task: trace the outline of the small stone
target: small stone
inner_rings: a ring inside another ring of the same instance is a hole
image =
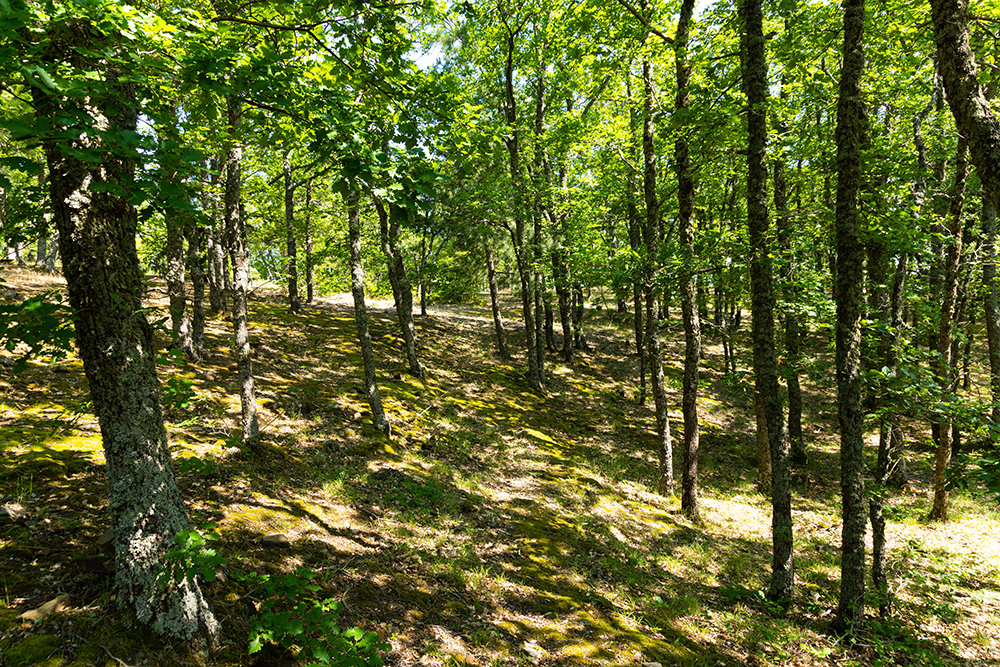
[[[662,664],[658,662],[644,662],[642,667],[662,667]]]
[[[262,538],[262,542],[265,544],[277,546],[287,546],[291,544],[291,542],[288,537],[282,534],[272,534],[274,535],[269,535]]]
[[[545,651],[535,642],[530,641],[523,644],[523,649],[527,655],[536,661],[541,659],[545,655]]]
[[[21,614],[20,618],[29,621],[37,621],[52,613],[60,612],[68,607],[70,596],[67,594],[62,594],[37,608]]]
[[[26,515],[24,507],[17,503],[7,503],[0,506],[0,526],[12,523],[23,521]]]

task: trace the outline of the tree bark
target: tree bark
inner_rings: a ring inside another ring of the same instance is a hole
[[[661,495],[672,494],[674,485],[673,456],[669,417],[669,408],[662,362],[662,354],[659,327],[660,316],[657,278],[659,271],[658,263],[660,240],[659,204],[656,189],[656,162],[653,111],[654,83],[651,63],[648,58],[643,61],[643,130],[642,134],[643,156],[643,184],[646,207],[646,218],[643,231],[646,248],[644,279],[644,288],[646,303],[646,339],[645,343],[651,375],[651,386],[654,399],[659,472],[657,488]],[[647,1],[643,1],[643,9],[647,8]]]
[[[355,318],[362,355],[366,398],[372,412],[372,419],[374,427],[388,437],[391,433],[391,427],[384,411],[376,381],[375,363],[367,316],[364,287],[364,272],[361,253],[360,196],[358,188],[352,184],[345,198],[348,217],[352,293],[354,304]]]
[[[675,159],[678,182],[678,224],[681,250],[685,271],[681,287],[683,324],[685,332],[685,356],[683,380],[682,410],[684,425],[684,435],[681,508],[684,514],[693,522],[700,522],[698,498],[698,455],[700,436],[697,402],[701,353],[701,329],[694,269],[695,255],[695,226],[694,215],[695,185],[690,160],[690,149],[682,126],[680,136],[675,142]],[[691,67],[687,54],[689,30],[695,4],[694,0],[683,0],[674,41],[677,91],[675,109],[682,113],[689,108]]]
[[[305,218],[305,247],[306,295],[306,304],[312,304],[314,297],[314,268],[313,245],[313,231],[311,222],[312,187],[313,181],[311,177],[306,183]]]
[[[424,372],[416,351],[416,335],[412,312],[412,292],[403,261],[402,255],[397,244],[399,223],[394,221],[390,224],[388,212],[380,200],[373,196],[373,200],[379,219],[382,250],[387,260],[387,268],[393,293],[397,318],[404,341],[404,346],[410,373],[418,378],[423,378]]]
[[[959,283],[959,273],[962,249],[962,217],[967,179],[969,171],[968,156],[969,151],[966,141],[959,137],[954,186],[951,195],[945,253],[945,265],[941,288],[941,302],[936,339],[938,347],[934,365],[935,374],[942,393],[941,398],[943,403],[950,402],[954,396],[954,389],[952,385],[952,337]],[[935,460],[934,500],[930,518],[943,521],[948,519],[948,507],[947,470],[951,462],[952,448],[952,425],[950,419],[945,417],[935,420],[939,423],[938,445]]]
[[[783,415],[782,397],[779,389],[775,346],[773,269],[768,238],[768,225],[766,146],[767,136],[766,117],[768,84],[761,0],[741,0],[739,7],[742,23],[741,42],[742,89],[748,100],[747,213],[751,252],[751,275],[753,340],[756,389],[763,404],[769,439],[772,474],[771,494],[772,508],[772,573],[767,598],[786,608],[790,605],[794,588],[793,549],[788,442]]]
[[[859,82],[864,68],[863,38],[865,15],[864,0],[846,0],[845,7],[843,63],[839,91],[836,135],[838,176],[836,214],[837,269],[836,294],[837,313],[836,336],[836,356],[841,447],[841,483],[843,522],[840,596],[834,625],[841,633],[855,632],[863,626],[865,602],[865,545],[866,511],[864,495],[863,420],[860,365],[863,248],[860,238],[858,207],[858,195],[861,177],[861,145],[864,135],[864,111]]]
[[[495,272],[494,256],[490,242],[487,240],[484,245],[487,262],[488,278],[491,300],[491,306],[498,348],[498,352],[502,360],[508,361],[512,358],[507,344],[500,306],[499,295]]]
[[[630,138],[629,145],[630,167],[627,172],[626,191],[630,247],[637,257],[642,252],[643,235],[643,226],[639,219],[636,197],[636,170],[630,166],[639,164],[639,146],[638,113],[633,101],[631,84],[632,74],[629,70],[625,76],[629,116]],[[643,282],[637,278],[633,283],[634,320],[633,325],[636,350],[639,360],[639,377],[640,389],[638,400],[640,405],[645,403],[646,385],[646,359],[644,345],[645,340],[643,321],[644,314],[643,301]]]
[[[224,203],[224,220],[233,273],[232,315],[234,331],[234,349],[236,356],[241,407],[242,442],[254,450],[259,446],[259,430],[248,323],[248,297],[250,277],[247,231],[241,203],[241,175],[243,150],[240,142],[241,132],[242,103],[236,95],[227,98],[227,117],[230,135],[227,139],[226,150],[226,177]]]
[[[100,163],[84,162],[52,142],[42,140],[50,174],[49,188],[70,301],[76,315],[76,338],[101,432],[109,482],[109,502],[115,539],[117,604],[134,609],[138,622],[150,625],[156,632],[206,648],[218,644],[219,628],[195,578],[164,587],[158,586],[158,573],[164,564],[164,552],[173,548],[173,536],[191,527],[177,487],[162,416],[153,337],[141,300],[145,290],[136,249],[137,211],[122,197],[90,188],[95,183],[110,183],[126,190],[134,185],[134,159],[104,151]],[[109,132],[136,132],[135,92],[130,84],[119,82],[116,71],[105,70],[103,83],[87,101],[54,99],[40,89],[32,90],[37,115],[48,118],[69,112],[90,115],[96,127],[107,127]],[[54,62],[99,69],[102,65],[86,61],[76,52],[50,54]],[[85,133],[70,142],[71,150],[102,148],[99,133]]]
[[[283,180],[286,240],[286,266],[287,292],[290,312],[296,313],[301,311],[301,302],[298,290],[297,245],[294,214],[294,195],[295,187],[292,181],[292,170],[289,150],[283,151]]]

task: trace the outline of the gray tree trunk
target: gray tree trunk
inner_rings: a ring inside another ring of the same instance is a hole
[[[680,236],[680,247],[685,266],[685,272],[681,286],[682,316],[685,335],[685,352],[682,406],[684,433],[681,507],[684,514],[695,523],[700,521],[698,498],[698,456],[700,433],[697,403],[701,353],[701,330],[694,270],[695,254],[695,223],[694,219],[695,185],[690,162],[690,150],[685,134],[686,128],[682,128],[680,137],[675,141],[675,167],[678,178],[678,225]],[[689,30],[695,4],[694,0],[683,0],[674,41],[677,91],[675,109],[682,113],[689,108],[691,67],[687,54]]]
[[[313,245],[313,232],[311,222],[312,187],[313,181],[311,177],[306,183],[305,217],[305,247],[306,295],[306,303],[312,304],[314,297],[314,268]]]
[[[493,251],[488,239],[484,244],[484,247],[487,261],[488,278],[491,300],[491,307],[498,349],[498,352],[502,360],[507,361],[511,359],[511,355],[507,345],[506,336],[500,307],[499,294],[496,278]]]
[[[654,83],[651,63],[648,58],[643,61],[643,129],[642,133],[644,198],[646,205],[646,218],[643,231],[645,243],[646,258],[644,270],[644,289],[646,304],[646,339],[645,344],[651,375],[651,387],[654,398],[656,431],[656,442],[659,470],[657,488],[661,495],[673,494],[674,481],[672,441],[669,420],[669,404],[665,384],[659,328],[660,315],[657,283],[660,236],[659,205],[656,189],[656,158],[654,140],[655,130],[653,116]],[[643,1],[643,9],[648,10],[648,2]]]
[[[404,341],[404,346],[410,373],[416,377],[423,378],[424,372],[416,352],[416,334],[412,314],[412,291],[406,273],[402,255],[397,243],[399,226],[395,220],[390,227],[389,214],[380,200],[374,194],[372,198],[379,218],[380,226],[381,249],[387,260],[387,268],[393,293],[397,318]]]
[[[391,427],[384,411],[376,381],[375,363],[368,323],[364,289],[364,272],[361,252],[360,195],[356,186],[352,186],[345,198],[347,207],[349,230],[349,248],[355,317],[362,354],[364,370],[365,394],[372,412],[373,426],[387,436],[391,434]]]
[[[778,381],[775,341],[772,251],[767,238],[769,223],[767,192],[766,144],[767,140],[766,115],[768,88],[761,0],[741,0],[739,7],[742,25],[740,50],[742,73],[742,88],[748,103],[747,198],[747,216],[751,253],[750,267],[752,299],[753,351],[756,389],[762,403],[767,426],[771,463],[772,538],[772,571],[767,598],[786,608],[790,605],[794,588],[793,551],[788,439],[783,416],[783,403]]]
[[[226,153],[226,177],[224,207],[225,227],[228,239],[229,254],[232,260],[233,276],[232,315],[234,331],[234,348],[236,355],[241,406],[242,441],[255,450],[259,445],[259,430],[248,323],[248,297],[250,277],[247,231],[241,203],[242,146],[240,142],[241,130],[242,103],[236,95],[227,98],[227,118],[231,135],[227,140]]]
[[[298,291],[297,246],[294,213],[294,192],[295,188],[292,181],[292,174],[289,150],[285,150],[283,154],[283,173],[286,243],[286,271],[289,308],[291,312],[296,313],[301,311],[301,303]]]
[[[176,484],[161,412],[152,329],[146,318],[141,300],[144,290],[136,248],[137,214],[126,200],[112,193],[91,191],[89,184],[104,182],[128,189],[134,181],[134,160],[104,152],[100,163],[84,162],[65,152],[55,142],[43,142],[49,170],[53,219],[59,232],[61,257],[71,303],[78,317],[75,323],[77,343],[100,425],[109,481],[109,504],[115,538],[117,604],[134,610],[138,621],[169,637],[181,639],[197,647],[213,647],[218,643],[219,627],[196,580],[185,580],[163,588],[156,583],[167,550],[174,548],[172,537],[191,527]],[[59,111],[85,112],[113,132],[136,132],[135,89],[120,82],[114,70],[105,70],[105,86],[85,101],[54,99],[38,88],[32,92],[37,115],[50,118]],[[87,132],[71,143],[72,149],[98,149],[100,140]],[[69,49],[58,57],[62,65],[72,63],[92,69],[96,66]]]

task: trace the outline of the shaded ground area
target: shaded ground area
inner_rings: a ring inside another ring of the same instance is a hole
[[[523,378],[523,353],[506,365],[494,355],[488,310],[471,307],[439,307],[417,322],[421,354],[429,373],[424,381],[407,376],[395,320],[381,303],[372,304],[372,332],[381,366],[381,390],[395,433],[388,441],[367,425],[352,310],[344,298],[322,300],[300,315],[290,315],[278,296],[264,294],[250,304],[258,396],[267,454],[256,458],[238,447],[238,402],[227,321],[210,321],[208,359],[200,365],[165,356],[162,380],[191,381],[194,397],[177,396],[167,415],[183,493],[196,523],[215,522],[226,564],[221,577],[206,587],[225,632],[225,645],[215,659],[221,665],[297,665],[293,651],[269,649],[248,657],[246,640],[263,599],[238,573],[285,573],[304,566],[316,574],[317,594],[343,602],[342,623],[376,631],[392,647],[385,660],[396,665],[785,665],[996,664],[1000,619],[1000,519],[983,497],[956,494],[954,520],[943,525],[925,523],[927,453],[913,454],[914,486],[890,500],[890,576],[897,605],[894,620],[878,622],[852,647],[827,634],[839,584],[838,457],[828,359],[818,354],[806,379],[809,464],[795,472],[797,601],[789,616],[775,615],[761,599],[769,568],[769,504],[753,487],[755,468],[750,375],[722,375],[721,350],[708,340],[701,402],[703,526],[681,519],[677,500],[653,494],[654,465],[651,406],[637,404],[636,359],[629,346],[629,320],[593,310],[586,324],[592,349],[567,364],[548,354],[548,397],[532,395]],[[125,627],[113,604],[112,578],[98,542],[108,523],[100,440],[79,362],[35,362],[21,375],[0,364],[0,501],[17,512],[0,527],[0,665],[177,665],[178,650]],[[665,323],[675,427],[679,428],[681,336],[677,323]],[[21,298],[60,283],[31,273],[5,272]],[[64,610],[31,624],[17,618],[62,593],[70,596]],[[153,290],[153,304],[163,308],[163,291]],[[514,325],[512,349],[524,347]],[[513,300],[506,314],[516,324]]]

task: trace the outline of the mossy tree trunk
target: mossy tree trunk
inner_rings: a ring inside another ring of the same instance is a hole
[[[100,72],[103,82],[87,100],[57,98],[37,88],[32,94],[39,118],[51,118],[58,114],[92,119],[93,129],[68,142],[42,141],[51,178],[49,182],[54,221],[59,232],[59,247],[71,305],[74,309],[77,343],[101,432],[109,482],[109,506],[115,539],[117,604],[134,610],[138,622],[149,625],[157,632],[202,648],[217,645],[219,628],[196,580],[186,580],[162,588],[157,582],[166,551],[174,547],[173,536],[191,527],[177,487],[162,416],[152,328],[142,307],[143,280],[136,249],[137,214],[125,198],[93,187],[102,183],[124,191],[133,187],[135,167],[132,157],[114,154],[102,137],[136,131],[135,90],[104,64],[88,61],[75,50],[50,54],[54,62]],[[78,160],[76,151],[100,151],[100,162]],[[86,25],[80,25],[75,35],[99,34]]]
[[[772,573],[767,598],[785,607],[790,606],[794,587],[793,548],[788,440],[783,415],[783,403],[778,380],[774,318],[774,294],[772,252],[768,239],[769,215],[768,211],[766,151],[767,135],[766,119],[768,86],[762,4],[760,0],[743,0],[738,4],[741,21],[740,52],[742,75],[742,88],[748,102],[747,187],[747,220],[751,252],[750,269],[752,300],[752,335],[756,391],[762,404],[768,435],[771,463],[772,541]]]
[[[834,625],[840,632],[855,632],[863,626],[865,602],[865,539],[866,519],[863,447],[864,443],[860,355],[863,270],[864,256],[858,212],[858,200],[861,177],[861,147],[865,134],[865,114],[860,87],[860,81],[864,66],[863,40],[865,16],[864,0],[846,0],[845,9],[843,60],[839,92],[836,136],[837,144],[836,244],[837,258],[836,302],[837,306],[836,347],[839,417],[841,433],[841,486],[843,523],[842,534],[840,595]]]

